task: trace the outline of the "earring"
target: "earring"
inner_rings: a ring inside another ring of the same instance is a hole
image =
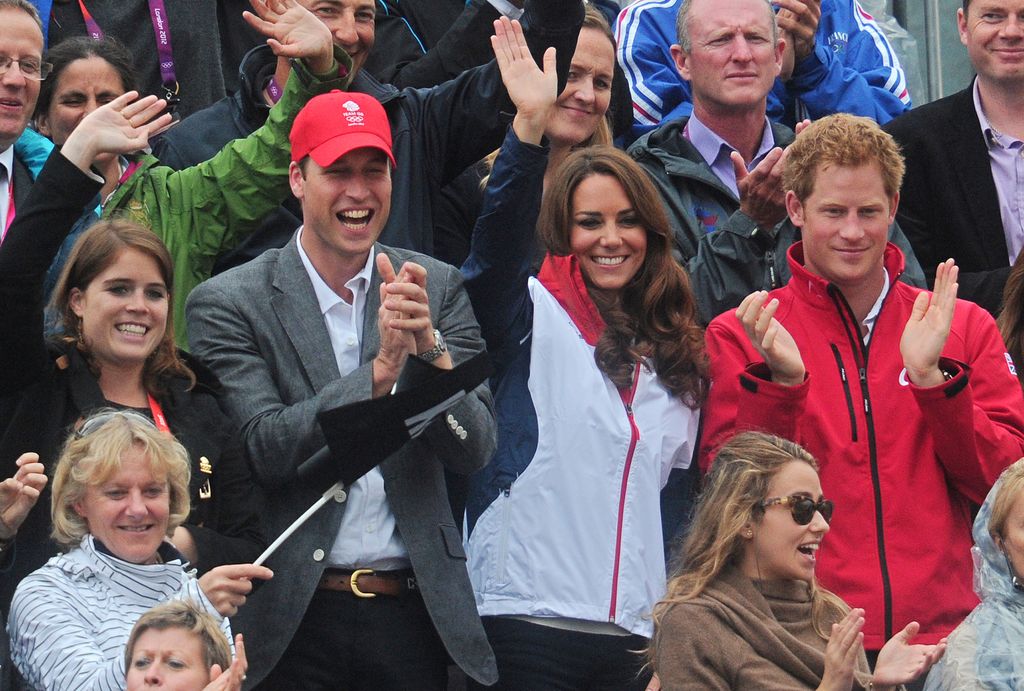
[[[752,538],[753,536],[753,531],[750,529],[748,529],[745,536],[748,538]]]

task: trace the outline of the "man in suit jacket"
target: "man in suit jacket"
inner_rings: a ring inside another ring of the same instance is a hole
[[[22,135],[32,115],[39,93],[41,80],[45,77],[43,63],[43,40],[41,20],[33,5],[25,0],[0,0],[0,55],[15,61],[0,70],[0,103],[2,107],[0,114],[0,243],[13,219],[18,204],[27,197],[33,178],[25,162],[15,155],[14,144]]]
[[[303,225],[288,244],[206,282],[192,293],[187,313],[193,352],[206,359],[223,382],[226,407],[243,429],[244,443],[256,476],[267,495],[265,518],[268,535],[277,536],[325,490],[304,480],[298,466],[326,443],[316,415],[349,403],[389,394],[408,358],[415,357],[446,370],[484,348],[458,270],[419,254],[375,244],[390,210],[392,154],[390,129],[383,107],[369,95],[336,91],[313,99],[297,117],[292,132],[291,186],[302,207]],[[489,391],[482,386],[380,465],[338,494],[268,560],[277,575],[254,594],[234,624],[247,635],[250,684],[265,678],[264,688],[334,689],[393,688],[445,689],[448,658],[485,685],[497,679],[494,659],[476,611],[460,536],[446,498],[442,468],[466,474],[484,465],[494,451],[495,431]]]
[[[916,109],[890,122],[885,128],[899,142],[906,158],[906,170],[897,218],[931,282],[938,264],[952,256],[960,268],[960,296],[976,302],[994,314],[999,310],[1010,265],[1024,244],[1024,231],[1019,203],[1024,175],[1021,153],[1024,134],[1024,64],[1019,55],[1024,48],[1021,16],[1024,11],[1024,0],[966,0],[957,12],[960,40],[965,46],[978,78],[967,89]]]

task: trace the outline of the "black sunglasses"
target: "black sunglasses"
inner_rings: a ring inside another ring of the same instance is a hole
[[[809,497],[800,495],[794,495],[785,497],[766,498],[758,504],[763,509],[776,504],[789,506],[794,521],[800,525],[808,525],[813,519],[816,512],[821,514],[826,523],[830,522],[835,507],[831,500],[825,499],[815,501]]]

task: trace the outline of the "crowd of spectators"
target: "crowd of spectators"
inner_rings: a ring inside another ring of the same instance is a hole
[[[954,21],[976,76],[962,91],[933,102],[909,90],[897,53],[859,0],[124,0],[0,0],[0,622],[0,689],[562,689],[1012,689],[1024,686],[1024,392],[1024,0],[963,0]]]

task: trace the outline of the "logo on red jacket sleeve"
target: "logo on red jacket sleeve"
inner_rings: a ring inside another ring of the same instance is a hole
[[[1011,356],[1008,352],[1004,352],[1004,356],[1006,360],[1008,367],[1009,371],[1012,375],[1017,376],[1016,368]]]

